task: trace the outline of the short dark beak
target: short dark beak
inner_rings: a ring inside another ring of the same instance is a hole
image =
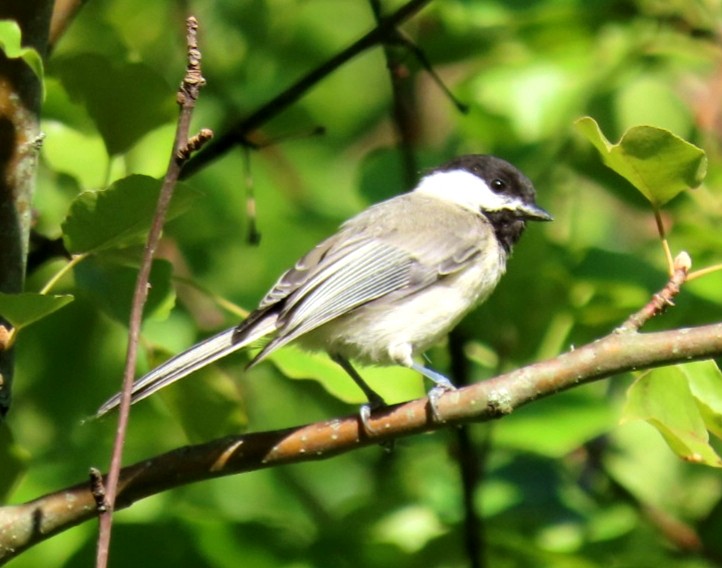
[[[553,217],[547,211],[535,204],[525,204],[521,210],[522,216],[524,219],[538,221],[552,221]]]

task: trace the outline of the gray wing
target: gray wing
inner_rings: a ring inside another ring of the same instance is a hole
[[[408,193],[373,207],[346,223],[337,234],[320,244],[283,275],[261,303],[260,310],[280,308],[277,323],[278,335],[258,355],[254,361],[259,361],[272,351],[311,330],[362,305],[391,293],[412,294],[457,271],[475,260],[484,248],[487,239],[493,235],[486,220],[467,211],[444,212],[443,219],[438,219],[438,201],[414,197],[414,215],[409,215],[409,197]],[[419,225],[414,219],[427,221]]]

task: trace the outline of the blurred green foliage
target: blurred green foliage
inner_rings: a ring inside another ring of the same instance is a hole
[[[474,381],[560,352],[610,332],[666,282],[666,265],[651,208],[629,183],[604,166],[591,145],[573,127],[579,116],[594,116],[608,139],[617,141],[629,127],[644,124],[666,129],[704,149],[710,162],[705,184],[668,202],[662,212],[673,252],[689,251],[696,269],[722,261],[720,37],[721,13],[714,2],[633,0],[437,0],[403,26],[470,113],[460,115],[410,53],[405,60],[417,129],[413,147],[419,171],[465,152],[493,153],[514,162],[536,183],[540,204],[555,215],[555,223],[528,228],[495,295],[460,325]],[[78,195],[122,184],[130,173],[159,178],[167,167],[174,129],[174,94],[185,67],[184,6],[199,18],[205,87],[193,123],[221,133],[374,27],[374,17],[367,0],[219,0],[212,2],[93,0],[84,6],[47,61],[43,130],[46,134],[36,196],[37,232],[57,239],[70,212],[93,207]],[[140,373],[157,363],[158,354],[178,352],[203,336],[239,320],[214,301],[219,296],[251,310],[281,272],[346,218],[371,202],[403,191],[388,72],[381,48],[374,48],[349,61],[252,135],[253,141],[282,140],[252,153],[250,161],[261,244],[248,244],[247,175],[242,149],[235,149],[186,181],[201,196],[167,225],[153,286],[160,293],[144,325]],[[482,471],[472,504],[484,525],[477,535],[487,565],[496,567],[713,566],[722,559],[722,481],[718,470],[680,461],[648,423],[619,421],[632,377],[618,377],[534,403],[498,422],[468,427],[475,454],[467,457]],[[470,567],[465,546],[457,432],[448,431],[401,441],[392,454],[375,447],[328,460],[214,480],[153,497],[117,514],[111,558],[112,566]],[[10,504],[22,502],[84,479],[90,466],[107,467],[115,419],[83,422],[120,385],[125,347],[124,311],[138,248],[102,252],[81,263],[52,290],[76,300],[18,334],[14,406],[0,432],[0,492]],[[301,356],[290,349],[247,373],[242,370],[249,355],[240,354],[134,407],[125,453],[126,464],[195,441],[239,431],[280,428],[354,412],[350,380],[331,395],[319,380],[337,372],[323,356]],[[647,326],[653,330],[722,320],[722,274],[718,272],[686,284],[673,309]],[[11,564],[18,567],[90,566],[94,552],[96,525],[88,522],[27,551]],[[390,402],[422,393],[421,379],[395,369],[375,374]],[[29,274],[27,291],[38,292],[68,261],[55,258]],[[98,251],[124,210],[140,213],[134,201],[120,201],[91,241]],[[436,369],[448,369],[449,352],[443,344],[429,354]],[[382,1],[387,13],[404,2]],[[702,542],[687,539],[689,529],[696,530]],[[323,136],[303,136],[320,125]]]

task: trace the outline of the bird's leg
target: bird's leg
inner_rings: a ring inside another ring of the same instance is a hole
[[[440,398],[444,393],[455,390],[456,388],[447,377],[416,362],[411,362],[410,367],[432,381],[436,385],[428,392],[429,406],[432,418],[436,422],[442,422],[441,418],[438,411],[437,405]]]
[[[375,410],[387,406],[383,398],[370,387],[363,379],[347,359],[339,355],[331,355],[332,359],[341,366],[360,388],[367,398],[368,404],[361,406],[359,414],[363,427],[367,433],[372,433],[374,429],[370,428],[369,421],[372,410]]]

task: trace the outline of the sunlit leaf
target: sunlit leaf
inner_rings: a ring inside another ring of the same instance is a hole
[[[43,64],[41,56],[35,49],[22,46],[20,28],[16,22],[12,20],[0,20],[0,48],[9,59],[23,59],[41,81],[43,78]]]
[[[704,151],[666,130],[650,126],[639,126],[631,128],[625,132],[619,143],[613,144],[604,136],[596,122],[590,117],[584,117],[576,121],[576,127],[598,150],[605,164],[630,182],[634,187],[638,189],[655,208],[659,208],[684,190],[700,186],[706,174],[707,160]]]
[[[18,329],[25,327],[47,316],[63,307],[75,298],[71,295],[46,295],[30,292],[14,294],[7,294],[0,292],[0,315]]]
[[[294,379],[309,379],[318,381],[329,392],[340,399],[350,403],[366,403],[364,395],[343,369],[326,355],[309,353],[290,345],[273,353],[269,358],[287,377]],[[420,375],[402,367],[387,367],[359,368],[358,371],[371,388],[383,397],[387,403],[394,403],[417,398],[424,395],[423,385]]]
[[[707,429],[717,437],[722,439],[722,373],[714,360],[699,361],[678,366],[687,379],[692,393],[696,400]]]
[[[709,437],[704,418],[691,389],[685,372],[678,366],[670,366],[646,372],[639,377],[628,391],[623,420],[644,420],[657,429],[674,452],[687,461],[718,467],[722,467],[722,461],[709,443]]]
[[[144,242],[152,220],[161,187],[161,181],[145,176],[133,175],[116,182],[103,191],[81,193],[74,201],[62,226],[66,248],[73,254],[96,252],[112,248],[120,248]],[[187,186],[179,182],[176,187],[167,218],[170,219],[182,213],[198,195]]]

